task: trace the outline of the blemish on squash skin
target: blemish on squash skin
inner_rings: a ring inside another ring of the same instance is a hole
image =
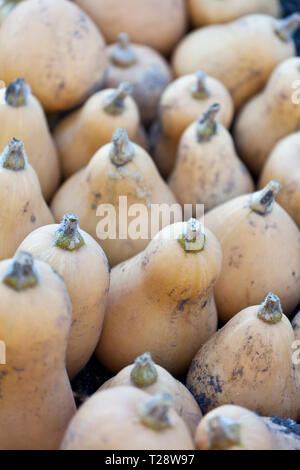
[[[32,213],[30,220],[33,224],[34,222],[35,224],[36,218]]]
[[[23,212],[24,213],[26,213],[28,211],[29,203],[31,202],[27,201],[24,207]]]

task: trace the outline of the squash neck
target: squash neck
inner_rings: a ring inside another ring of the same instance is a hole
[[[204,250],[206,238],[201,226],[200,222],[193,218],[191,218],[185,225],[182,234],[179,236],[178,241],[185,251],[191,253],[198,253]]]
[[[196,130],[198,142],[208,142],[217,134],[218,128],[218,124],[216,120],[216,116],[220,109],[220,104],[214,102],[207,111],[197,123],[197,130]]]
[[[192,86],[191,90],[191,94],[194,99],[201,100],[207,99],[210,95],[211,94],[207,87],[206,80],[206,74],[202,71],[197,71],[195,75],[196,77],[196,83]]]
[[[39,276],[35,266],[34,260],[32,256],[28,253],[20,251],[16,254],[7,270],[2,279],[2,283],[13,289],[17,291],[22,291],[37,286],[39,283]]]
[[[172,427],[169,411],[173,404],[173,400],[171,396],[167,393],[158,393],[153,396],[148,398],[140,403],[138,408],[138,412],[140,420],[143,424],[153,430],[158,431],[167,428]]]
[[[275,324],[279,322],[282,318],[283,313],[281,305],[280,300],[276,295],[270,292],[266,297],[261,305],[258,310],[257,314],[258,318],[267,323],[271,324]]]
[[[250,205],[251,209],[261,215],[265,215],[271,212],[273,208],[276,196],[280,190],[282,186],[281,184],[275,181],[271,180],[263,189],[252,194]]]
[[[27,157],[25,151],[23,143],[21,140],[13,139],[6,147],[3,152],[0,158],[0,166],[3,168],[14,171],[18,171],[23,170],[27,167],[28,163]]]
[[[118,67],[127,68],[133,65],[137,62],[137,58],[134,50],[130,43],[130,39],[127,33],[120,33],[118,36],[118,41],[111,54],[110,59],[111,62]]]
[[[7,104],[11,106],[16,108],[24,106],[28,104],[29,97],[31,93],[30,87],[29,86],[24,79],[19,78],[10,83],[6,89],[5,94],[5,100]]]
[[[136,386],[141,388],[149,386],[156,382],[158,377],[157,370],[149,352],[147,352],[135,359],[135,363],[130,375],[131,382]]]
[[[234,446],[241,446],[240,425],[237,421],[230,418],[223,416],[213,416],[208,422],[206,430],[206,434],[208,439],[208,450],[226,450]]]
[[[112,138],[112,143],[109,155],[112,163],[117,167],[122,166],[126,164],[132,160],[135,154],[135,150],[134,146],[128,137],[126,130],[122,128],[117,129]]]
[[[64,250],[70,251],[74,251],[79,249],[86,244],[79,230],[78,217],[73,214],[65,214],[63,219],[56,233],[56,237],[54,242],[54,246],[56,246]]]
[[[282,41],[287,42],[291,41],[295,32],[299,28],[300,24],[300,13],[295,13],[289,16],[289,17],[277,20],[276,23],[274,31],[279,37]]]
[[[124,82],[119,85],[119,87],[110,94],[105,100],[103,108],[105,112],[109,114],[114,116],[122,114],[125,108],[124,102],[126,97],[132,93],[132,87],[127,83]]]

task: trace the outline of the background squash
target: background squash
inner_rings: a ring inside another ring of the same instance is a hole
[[[67,349],[66,364],[69,377],[73,378],[87,363],[95,349],[101,332],[109,286],[109,267],[105,254],[97,242],[87,233],[79,229],[77,216],[70,214],[66,214],[60,225],[53,224],[41,227],[29,234],[21,244],[18,251],[25,251],[31,253],[34,257],[51,265],[64,280],[70,296],[72,307],[73,320]]]
[[[31,87],[35,96],[39,99],[46,111],[60,111],[71,108],[81,103],[91,93],[100,86],[106,64],[105,53],[105,42],[100,32],[86,14],[72,2],[64,0],[28,0],[22,2],[13,9],[1,26],[0,35],[1,48],[0,53],[0,61],[1,79],[9,83],[17,77],[24,77]],[[32,62],[34,56],[34,67]]]
[[[75,407],[72,392],[65,368],[65,359],[68,335],[71,327],[72,313],[70,300],[64,283],[48,264],[35,260],[28,253],[19,252],[15,258],[0,262],[0,322],[1,340],[5,342],[7,350],[7,364],[1,366],[0,381],[1,385],[0,406],[0,448],[6,450],[38,450],[57,449],[70,419],[75,412]]]
[[[158,393],[169,393],[172,397],[174,401],[174,409],[182,418],[190,429],[192,436],[194,436],[196,428],[202,417],[200,409],[196,401],[192,395],[183,384],[174,378],[163,368],[153,362],[150,353],[147,352],[135,359],[134,363],[124,368],[115,376],[107,381],[100,387],[99,392],[117,386],[134,386],[139,388],[151,395]]]
[[[33,168],[29,165],[22,141],[14,139],[6,147],[0,157],[0,260],[13,256],[19,245],[28,234],[35,229],[46,224],[54,223],[54,219],[42,196],[41,189],[37,176]]]
[[[48,201],[53,195],[58,186],[60,179],[60,167],[57,152],[51,135],[49,131],[48,126],[44,112],[39,102],[31,93],[30,88],[23,79],[16,79],[8,85],[8,87],[0,90],[0,123],[1,127],[0,140],[0,149],[3,150],[7,143],[14,138],[22,140],[26,149],[29,158],[29,162],[36,172],[40,182],[42,191],[44,198]]]

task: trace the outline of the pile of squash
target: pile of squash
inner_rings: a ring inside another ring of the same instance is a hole
[[[300,62],[292,36],[300,26],[300,10],[282,19],[279,0],[226,0],[1,0],[0,7],[0,338],[6,359],[0,358],[0,450],[37,449],[92,450],[300,450],[300,225]],[[161,219],[148,236],[124,236],[121,221],[133,223],[129,206],[140,204],[145,210],[136,223],[136,232],[141,235],[150,224],[153,206],[191,206],[188,218]],[[110,372],[112,377],[82,403],[75,402],[71,382],[93,359]],[[116,238],[106,231],[109,225],[116,224]],[[103,223],[103,207],[114,208]],[[205,209],[201,218],[196,209],[201,203]]]

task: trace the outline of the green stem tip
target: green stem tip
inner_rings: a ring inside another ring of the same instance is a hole
[[[5,92],[5,100],[7,104],[13,107],[19,107],[28,105],[28,100],[31,93],[31,90],[29,86],[23,78],[18,78],[9,84]]]
[[[125,68],[129,67],[135,64],[137,60],[137,58],[134,50],[130,43],[130,39],[127,33],[122,32],[118,36],[118,41],[111,54],[110,60],[114,65]]]
[[[124,110],[124,101],[126,97],[132,93],[132,88],[128,83],[122,82],[117,89],[112,92],[105,100],[103,109],[109,114],[114,115],[121,115]]]
[[[130,378],[134,385],[138,387],[146,387],[156,382],[158,374],[157,375],[157,370],[153,361],[150,353],[146,352],[135,360],[134,366],[131,371]]]
[[[17,291],[20,291],[37,286],[39,282],[39,278],[38,273],[36,269],[32,255],[28,253],[20,251],[15,256],[12,261],[11,265],[9,266],[2,279],[2,283]]]
[[[85,242],[79,230],[79,225],[77,216],[73,214],[65,214],[63,219],[56,233],[56,237],[54,242],[54,246],[56,246],[62,249],[69,251],[74,251],[85,245]]]
[[[209,142],[212,138],[217,132],[218,128],[218,124],[216,120],[216,115],[220,110],[221,106],[217,103],[213,103],[201,118],[198,122],[197,127],[197,138],[198,142]]]
[[[281,184],[275,181],[271,180],[263,189],[252,194],[250,205],[251,209],[256,212],[262,215],[266,215],[272,211],[276,196],[280,190],[282,186]]]
[[[262,320],[267,323],[274,324],[279,322],[282,318],[283,313],[279,297],[274,294],[271,291],[266,297],[263,302],[260,306],[257,313],[258,318]]]
[[[138,412],[140,420],[142,423],[151,429],[156,431],[171,427],[172,425],[169,414],[169,410],[173,405],[173,399],[171,395],[167,393],[157,393],[138,404]]]
[[[240,433],[240,423],[228,417],[222,416],[214,416],[209,420],[207,424],[206,433],[208,440],[208,446],[209,450],[226,450],[233,446],[240,446],[241,442]]]
[[[178,239],[178,241],[183,248],[187,252],[198,253],[204,250],[205,246],[205,242],[206,238],[201,225],[199,221],[193,218],[186,222],[184,228],[182,235]]]
[[[206,74],[202,71],[197,71],[195,75],[196,77],[196,81],[194,85],[192,86],[191,91],[193,98],[200,100],[206,99],[210,96],[210,92],[207,87],[206,82]]]
[[[3,168],[15,171],[23,170],[27,167],[28,161],[25,151],[24,146],[22,141],[14,138],[5,148],[3,152],[0,157],[0,166]]]
[[[128,137],[126,130],[124,128],[120,128],[115,131],[112,139],[112,143],[110,151],[110,158],[112,163],[117,166],[122,166],[131,161],[135,154],[135,150],[134,146]]]
[[[280,38],[281,39],[286,42],[291,41],[292,38],[297,29],[299,28],[300,24],[300,13],[295,13],[285,18],[276,20],[275,32]]]

